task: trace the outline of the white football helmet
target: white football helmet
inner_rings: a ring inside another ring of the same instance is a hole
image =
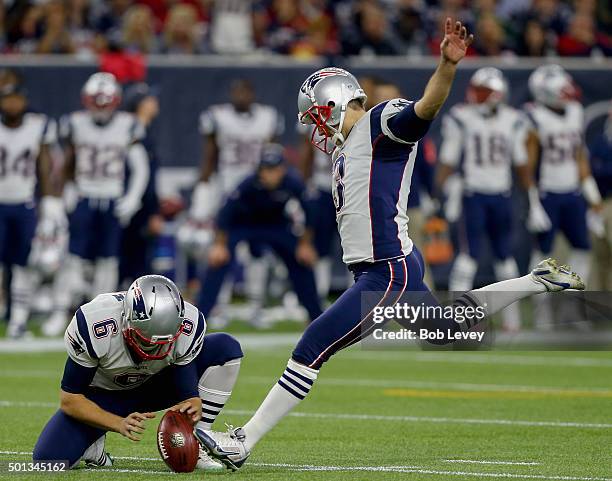
[[[67,252],[69,236],[67,226],[50,219],[42,218],[37,225],[35,236],[33,240],[28,264],[44,277],[51,277],[57,272],[62,264]]]
[[[208,249],[213,243],[215,234],[212,222],[198,222],[192,219],[188,219],[181,224],[177,231],[177,241],[180,248],[191,258],[200,261],[205,261]]]
[[[469,103],[484,105],[492,109],[505,101],[508,94],[508,84],[501,70],[494,67],[484,67],[477,70],[471,77],[467,93],[467,98]]]
[[[298,95],[298,118],[301,123],[315,126],[310,140],[318,149],[330,154],[336,145],[340,145],[345,141],[341,133],[348,104],[353,100],[358,100],[363,106],[367,100],[367,96],[355,77],[347,71],[340,68],[330,67],[316,71],[307,78],[300,88]],[[331,139],[332,145],[328,147],[327,139]],[[318,133],[319,138],[315,139]]]
[[[120,104],[122,91],[120,85],[113,74],[101,72],[92,75],[87,81],[82,89],[81,93],[83,105],[90,111],[95,120],[101,122],[107,121]]]
[[[567,102],[574,99],[576,95],[576,91],[571,76],[559,65],[551,64],[538,67],[530,76],[528,82],[529,90],[536,101],[552,108],[563,108]]]

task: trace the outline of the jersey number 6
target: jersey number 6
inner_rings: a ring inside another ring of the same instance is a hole
[[[344,206],[344,187],[343,180],[345,173],[345,155],[341,154],[335,161],[333,167],[333,178],[335,185],[333,192],[333,198],[337,215],[341,211]]]

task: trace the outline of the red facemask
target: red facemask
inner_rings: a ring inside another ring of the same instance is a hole
[[[469,103],[476,104],[482,104],[486,103],[490,100],[501,101],[501,93],[486,87],[470,85],[470,86],[467,92],[467,99]]]
[[[330,139],[328,123],[332,114],[332,106],[322,106],[314,105],[304,112],[300,118],[300,121],[309,125],[314,125],[311,137],[311,143],[318,149],[327,154],[331,154],[336,146],[330,145],[332,146],[328,147],[328,142]],[[303,122],[308,118],[309,122]]]
[[[172,349],[174,344],[178,337],[182,333],[183,327],[182,324],[177,332],[171,339],[167,340],[153,341],[142,334],[139,330],[132,328],[128,328],[123,331],[123,335],[126,342],[132,351],[140,358],[144,360],[158,360],[163,359],[168,356]],[[145,351],[142,347],[153,347],[158,346],[155,354]]]

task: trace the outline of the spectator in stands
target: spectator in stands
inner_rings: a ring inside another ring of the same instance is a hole
[[[202,52],[201,39],[201,32],[198,23],[197,11],[192,5],[186,4],[175,4],[170,10],[163,31],[163,43],[162,50],[164,53],[177,54],[197,54]]]
[[[541,24],[535,19],[527,20],[525,27],[517,44],[516,54],[523,56],[527,56],[540,57],[548,55],[550,52],[554,52],[554,48],[550,45],[549,36]]]
[[[597,32],[594,18],[588,13],[583,12],[575,14],[571,21],[567,32],[560,36],[558,41],[557,48],[559,54],[563,56],[590,56],[596,53],[607,55],[612,55],[612,42],[610,38],[604,34]]]
[[[389,22],[385,12],[379,2],[366,0],[358,3],[356,7],[355,16],[355,20],[356,28],[348,31],[343,41],[343,53],[347,55],[397,55],[404,52],[402,43]]]
[[[332,14],[328,8],[328,0],[305,0],[302,4],[302,11],[307,20],[307,27],[304,36],[292,47],[292,55],[302,57],[307,57],[317,55],[331,55],[339,53],[339,44],[337,40],[337,28]]]
[[[308,20],[301,11],[300,3],[292,0],[273,0],[269,8],[260,14],[259,22],[264,31],[263,32],[262,46],[276,53],[291,54],[294,47],[306,33],[308,28]]]
[[[252,0],[236,0],[229,2],[226,0],[207,0],[211,4],[210,41],[212,50],[217,53],[225,54],[244,53],[252,51],[255,46],[254,29],[253,6]]]
[[[122,35],[122,39],[126,50],[146,54],[156,53],[158,50],[158,45],[157,38],[155,34],[153,18],[150,8],[144,5],[134,5],[125,13],[123,22]]]
[[[42,31],[42,36],[37,46],[36,53],[47,54],[51,53],[58,54],[67,54],[74,53],[75,49],[70,33],[67,27],[67,21],[64,3],[60,0],[51,0],[43,6],[44,12],[44,17]]]
[[[422,54],[426,53],[426,35],[423,28],[423,4],[418,0],[398,0],[397,13],[395,16],[395,27],[399,37],[405,46],[406,45],[409,53],[418,54]]]
[[[507,51],[505,44],[505,33],[503,28],[497,19],[491,14],[481,16],[477,21],[474,46],[474,50],[480,55],[487,56],[496,56],[501,55]]]
[[[110,0],[107,2],[100,2],[104,9],[100,12],[97,12],[94,22],[95,28],[98,33],[104,36],[119,36],[121,28],[122,20],[123,16],[132,4],[132,0]]]
[[[95,43],[95,38],[93,26],[91,20],[91,7],[90,0],[66,0],[66,27],[71,37],[74,47],[76,53],[82,56],[88,56],[94,53],[96,48]]]

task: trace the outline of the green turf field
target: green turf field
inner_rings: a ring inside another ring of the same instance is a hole
[[[257,447],[247,465],[238,473],[171,475],[158,456],[154,438],[157,422],[151,422],[146,436],[141,443],[132,443],[116,434],[108,435],[107,448],[116,459],[114,468],[91,471],[80,469],[61,475],[56,479],[82,480],[219,479],[244,480],[454,480],[497,479],[612,480],[612,357],[609,353],[569,352],[526,353],[408,352],[376,352],[357,349],[341,353],[324,368],[310,396],[295,413],[268,435]],[[6,460],[27,460],[40,429],[54,411],[64,355],[60,353],[32,354],[0,354],[0,463],[2,479],[19,480],[41,479],[43,475],[6,474]],[[235,392],[218,424],[244,422],[282,372],[290,350],[290,346],[248,350]]]

